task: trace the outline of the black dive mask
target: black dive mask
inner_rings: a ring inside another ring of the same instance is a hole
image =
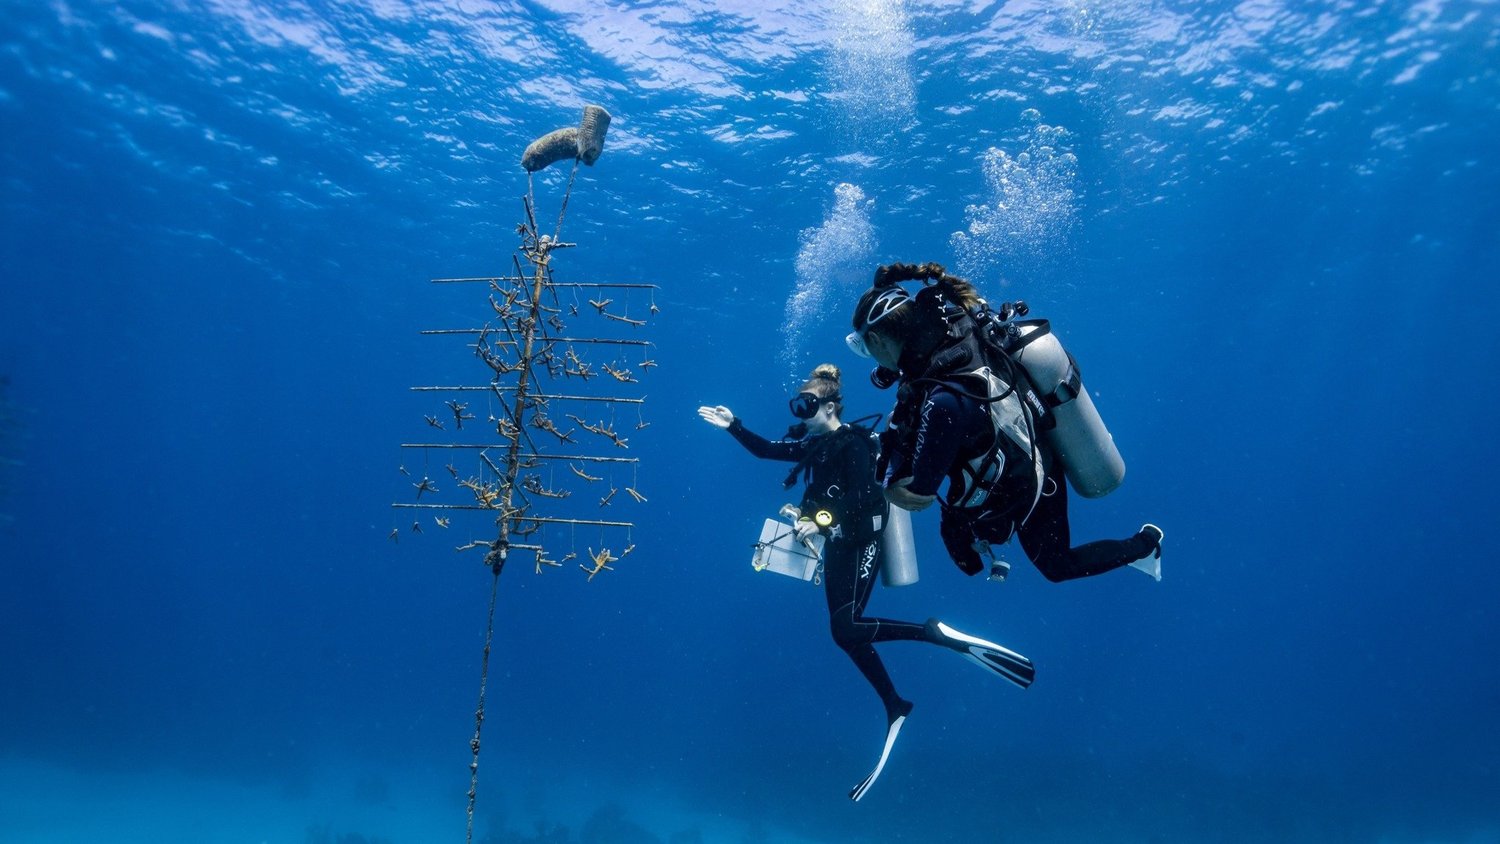
[[[799,419],[811,419],[818,411],[823,404],[839,401],[840,397],[836,394],[825,398],[821,398],[810,392],[803,391],[799,393],[789,401],[789,409],[793,416]]]

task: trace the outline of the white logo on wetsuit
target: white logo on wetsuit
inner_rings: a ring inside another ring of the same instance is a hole
[[[935,405],[933,397],[933,392],[929,392],[923,404],[919,415],[920,421],[911,457],[913,464],[915,463],[915,455],[922,453],[925,445],[925,440],[929,425],[930,415]]]
[[[876,555],[876,544],[873,542],[867,544],[862,553],[862,557],[860,563],[860,579],[867,578],[872,575],[872,565]]]

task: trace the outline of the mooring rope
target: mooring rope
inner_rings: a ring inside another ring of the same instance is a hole
[[[485,713],[485,699],[489,659],[491,652],[493,633],[493,622],[497,600],[498,584],[501,568],[495,566],[492,584],[492,592],[490,599],[486,634],[482,660],[481,681],[477,707],[475,731],[470,743],[472,755],[471,767],[471,783],[468,792],[466,844],[472,844],[475,806],[477,791],[477,774],[480,746],[481,731]]]
[[[560,208],[557,225],[554,232],[553,241],[555,244],[560,238],[560,232],[564,216],[566,212],[568,203],[579,168],[581,159],[575,158],[568,182],[567,188],[564,194]]]

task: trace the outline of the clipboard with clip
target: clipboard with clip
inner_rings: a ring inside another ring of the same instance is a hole
[[[825,537],[820,534],[811,534],[805,542],[797,540],[794,528],[796,510],[789,505],[781,510],[784,517],[791,510],[793,523],[776,519],[765,519],[758,541],[755,544],[751,565],[758,572],[768,571],[820,585],[821,558]]]

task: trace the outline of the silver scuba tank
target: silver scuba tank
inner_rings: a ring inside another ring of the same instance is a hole
[[[1051,411],[1056,423],[1044,436],[1064,468],[1068,479],[1076,492],[1087,498],[1102,497],[1117,488],[1124,479],[1125,464],[1082,381],[1076,363],[1051,330],[1047,319],[1032,319],[1013,322],[1022,334],[1011,351],[1011,357],[1024,368],[1042,400]]]
[[[889,505],[881,538],[882,548],[881,573],[883,584],[888,587],[899,587],[916,583],[919,576],[910,516],[909,512],[893,505]]]

